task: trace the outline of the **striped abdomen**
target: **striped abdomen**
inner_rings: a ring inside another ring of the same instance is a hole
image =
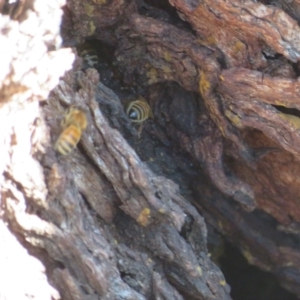
[[[127,108],[126,113],[128,116],[132,121],[133,122],[140,123],[144,121],[148,118],[152,116],[152,112],[150,107],[148,103],[146,101],[140,100],[137,100],[130,102]]]
[[[76,146],[81,138],[82,132],[81,128],[77,126],[71,124],[63,130],[63,131],[59,137],[55,145],[55,148],[60,154],[65,155],[71,152]]]

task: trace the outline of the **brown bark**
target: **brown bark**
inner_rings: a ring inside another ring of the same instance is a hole
[[[58,24],[49,27],[54,15],[58,20],[62,3],[55,1],[45,9],[40,0],[18,1],[15,5],[0,2],[4,16],[0,25],[8,49],[0,59],[7,68],[2,73],[0,118],[2,123],[1,142],[1,183],[2,215],[11,231],[29,251],[45,264],[49,281],[59,292],[63,299],[230,299],[230,289],[218,267],[210,261],[206,243],[207,234],[204,220],[241,249],[248,262],[276,275],[282,285],[299,296],[300,273],[298,238],[300,215],[298,204],[299,187],[298,178],[300,145],[299,136],[299,83],[297,79],[300,48],[297,1],[267,4],[248,1],[207,1],[169,0],[171,6],[153,1],[87,1],[69,0],[63,9],[64,15],[61,31],[66,46],[76,46],[91,37],[100,59],[98,70],[82,70],[82,59],[77,57],[72,69],[58,82],[59,77],[69,68],[72,56],[68,49],[55,50],[59,43]],[[84,110],[89,123],[77,148],[70,155],[62,156],[55,152],[53,146],[61,131],[60,123],[67,107],[76,104]],[[155,118],[147,120],[138,131],[126,116],[123,106],[139,94],[148,100]]]

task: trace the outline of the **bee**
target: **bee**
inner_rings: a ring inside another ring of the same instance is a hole
[[[153,118],[153,114],[151,108],[147,102],[144,98],[140,96],[138,100],[132,101],[129,104],[126,110],[126,113],[133,123],[141,123],[148,119],[149,117]]]
[[[81,137],[83,132],[87,126],[87,118],[85,112],[79,108],[74,106],[71,106],[66,113],[62,121],[61,125],[63,129],[62,133],[60,135],[55,144],[55,150],[59,152],[60,154],[65,155],[69,154],[77,145]]]
[[[98,56],[96,51],[90,44],[86,43],[85,43],[77,47],[79,55],[79,56],[83,58],[84,62],[84,66],[88,68],[97,68],[98,66],[99,61]]]

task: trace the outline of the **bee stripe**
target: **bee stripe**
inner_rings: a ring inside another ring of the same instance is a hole
[[[130,112],[129,115],[132,119],[139,120],[143,119],[145,116],[145,112],[144,107],[136,105],[135,103],[132,107]]]
[[[75,125],[71,125],[65,129],[61,134],[57,142],[55,147],[58,152],[64,155],[68,154],[70,152],[75,148],[79,141],[81,136],[81,130],[74,126]]]
[[[71,152],[73,149],[72,145],[68,144],[63,141],[61,141],[61,142],[57,147],[58,152],[62,154],[63,155],[65,155]]]
[[[149,105],[145,101],[137,100],[130,103],[127,109],[127,114],[133,122],[135,122],[139,123],[145,121],[151,114],[151,109]]]

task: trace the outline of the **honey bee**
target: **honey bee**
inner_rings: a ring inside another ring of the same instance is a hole
[[[69,154],[77,145],[81,137],[83,132],[87,126],[87,118],[85,112],[77,107],[72,106],[67,111],[61,124],[63,130],[55,144],[55,150],[59,152],[60,154],[65,155]]]
[[[144,98],[140,96],[138,100],[132,101],[129,104],[126,110],[126,113],[133,123],[141,123],[148,119],[149,117],[153,118],[153,114],[151,108],[147,102]]]
[[[79,56],[83,58],[84,62],[84,67],[91,68],[97,68],[99,61],[98,56],[96,51],[90,44],[86,43],[85,43],[77,47],[79,55]]]

